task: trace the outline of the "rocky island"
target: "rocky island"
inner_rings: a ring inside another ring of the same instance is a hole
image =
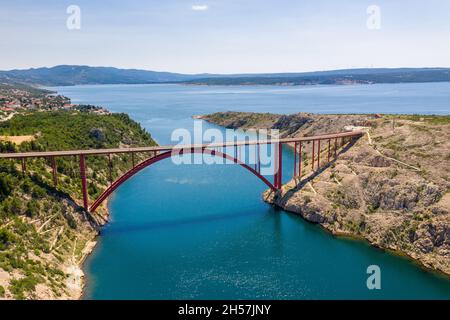
[[[221,126],[236,129],[279,129],[282,138],[308,136],[345,131],[356,127],[368,133],[353,143],[349,150],[343,150],[337,158],[318,172],[313,172],[308,164],[311,146],[304,145],[304,175],[289,182],[276,194],[267,190],[263,196],[265,201],[301,216],[308,221],[319,224],[334,234],[366,239],[372,245],[410,257],[424,267],[450,275],[450,116],[390,115],[324,115],[305,113],[282,115],[259,113],[224,112],[203,116],[202,119]],[[324,149],[322,159],[326,158]]]

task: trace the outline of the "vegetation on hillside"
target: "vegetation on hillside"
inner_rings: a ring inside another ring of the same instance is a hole
[[[162,83],[181,83],[207,85],[300,85],[333,84],[374,83],[400,83],[423,82],[435,82],[450,81],[450,69],[446,68],[378,68],[350,69],[296,73],[235,74],[224,75],[218,74],[183,74],[130,69],[120,69],[108,67],[94,67],[74,65],[61,65],[50,68],[40,68],[21,70],[0,71],[0,81],[19,84],[54,86],[65,86],[85,84],[139,84]]]
[[[80,206],[81,190],[78,161],[75,157],[57,157],[58,185],[54,186],[51,171],[51,163],[49,159],[39,159],[27,160],[27,172],[23,176],[20,162],[15,160],[0,160],[0,276],[2,270],[10,275],[8,283],[4,283],[0,277],[0,284],[3,294],[17,299],[46,297],[53,298],[60,296],[70,297],[66,284],[69,276],[64,270],[71,264],[77,265],[83,257],[86,245],[97,234],[100,218],[87,213]],[[17,152],[61,150],[155,145],[149,134],[126,115],[122,114],[99,115],[85,112],[61,111],[59,112],[36,112],[25,115],[18,115],[11,120],[0,124],[0,136],[33,135],[35,139],[18,145],[8,142],[0,142],[0,152]],[[98,196],[109,183],[109,163],[106,156],[87,157],[87,173],[89,185],[89,195],[92,199]],[[131,166],[131,159],[129,155],[112,156],[113,170],[113,179]],[[141,159],[136,154],[136,162]]]
[[[314,85],[359,84],[390,83],[406,83],[429,82],[446,82],[450,81],[450,74],[449,69],[441,68],[420,68],[414,69],[400,68],[398,69],[365,69],[341,70],[320,72],[298,73],[272,74],[262,74],[230,76],[222,76],[208,77],[187,81],[185,83],[201,85]]]

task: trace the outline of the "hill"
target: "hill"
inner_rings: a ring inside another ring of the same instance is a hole
[[[358,69],[338,70],[317,72],[299,73],[271,74],[228,76],[219,76],[211,78],[196,79],[185,81],[187,83],[201,85],[313,85],[346,84],[364,84],[387,83],[402,83],[425,82],[446,82],[450,81],[450,69],[446,68],[422,68],[416,69],[398,68],[396,69]]]
[[[39,68],[20,70],[0,71],[0,83],[9,83],[39,86],[64,86],[94,84],[141,84],[164,83],[176,83],[198,85],[305,85],[328,84],[357,84],[380,83],[429,82],[435,82],[450,81],[450,68],[404,68],[350,69],[297,73],[272,73],[250,74],[186,74],[130,69],[121,69],[110,67],[97,67],[70,65],[61,65],[49,68]]]
[[[0,71],[0,81],[11,83],[18,83],[34,85],[51,86],[64,86],[90,84],[141,84],[156,83],[187,80],[194,78],[191,76],[166,72],[160,72],[130,69],[121,69],[109,67],[95,67],[67,65],[61,65],[50,68],[41,68],[21,70]]]

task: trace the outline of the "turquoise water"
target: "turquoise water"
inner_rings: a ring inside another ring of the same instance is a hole
[[[266,186],[249,172],[236,165],[174,165],[169,159],[144,170],[120,187],[110,200],[111,221],[103,230],[96,248],[85,264],[87,283],[85,298],[90,299],[300,299],[359,299],[450,298],[450,279],[422,270],[410,261],[368,246],[362,242],[335,238],[317,226],[306,222],[294,215],[271,208],[260,199]],[[305,112],[340,113],[409,113],[450,114],[450,83],[434,84],[410,84],[355,86],[277,87],[206,87],[167,85],[126,85],[59,87],[59,92],[72,98],[74,102],[102,105],[116,112],[126,112],[148,129],[160,144],[169,144],[172,131],[177,128],[193,129],[192,115],[230,110],[284,113]],[[368,290],[366,286],[366,270],[369,265],[378,265],[381,269],[381,290]],[[292,171],[292,154],[287,148],[284,152],[284,180],[288,179]],[[218,128],[204,122],[204,128]]]

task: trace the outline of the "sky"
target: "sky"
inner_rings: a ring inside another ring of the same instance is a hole
[[[0,70],[19,69],[67,64],[116,67],[187,73],[239,73],[292,72],[371,67],[450,67],[450,0],[269,0],[158,0],[110,0],[106,1],[84,0],[0,0]],[[79,19],[67,10],[72,4],[79,8]]]

